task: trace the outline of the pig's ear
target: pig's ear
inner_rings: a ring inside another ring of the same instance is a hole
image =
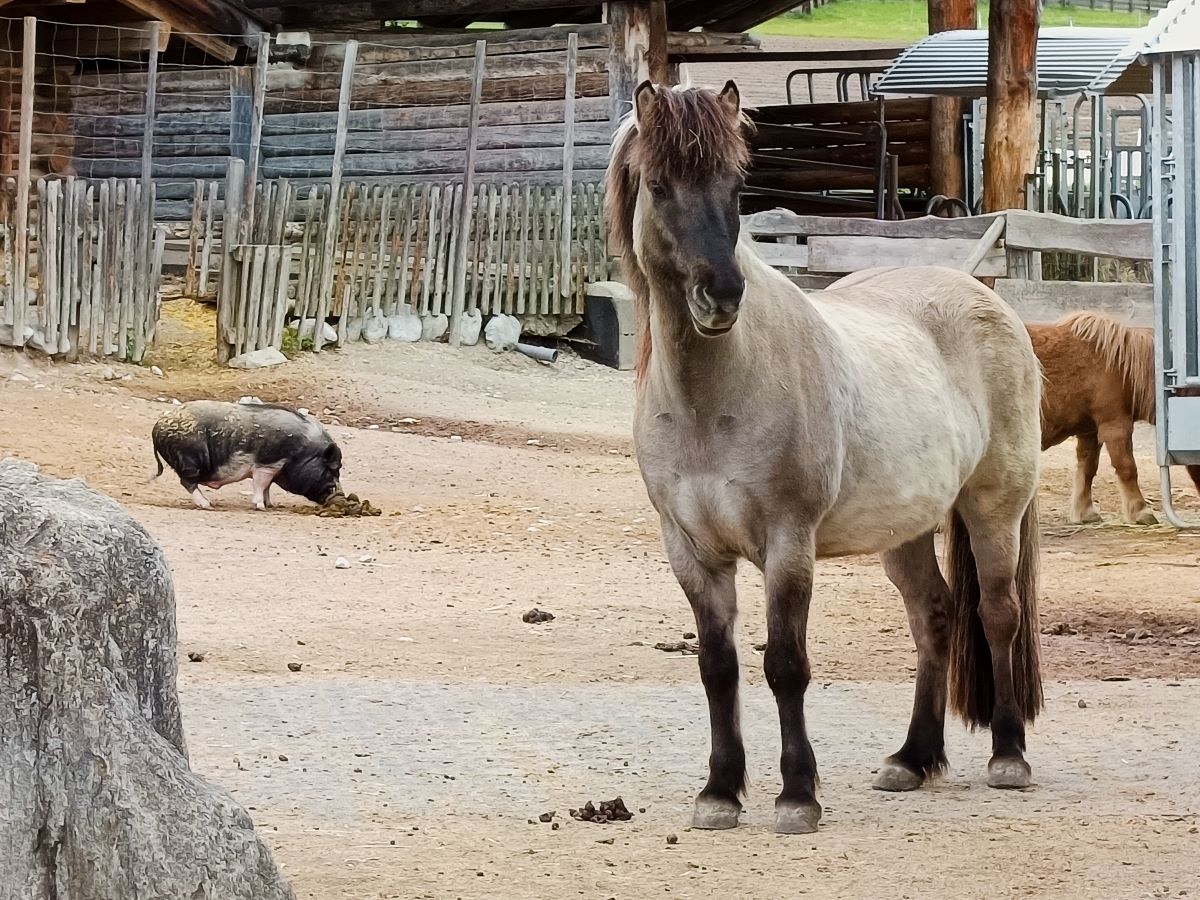
[[[324,452],[324,458],[326,462],[332,464],[341,462],[342,457],[340,449],[336,444],[331,443]]]

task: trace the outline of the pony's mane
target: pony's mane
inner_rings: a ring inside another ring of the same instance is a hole
[[[687,88],[670,90],[657,88],[654,102],[646,106],[645,122],[637,123],[636,113],[629,114],[616,132],[607,178],[606,198],[610,235],[615,252],[621,256],[626,281],[634,295],[637,326],[635,373],[640,382],[648,365],[652,350],[650,334],[648,284],[634,249],[634,214],[641,177],[648,176],[698,183],[728,170],[744,171],[750,159],[746,133],[752,127],[744,116],[733,118],[714,90]]]
[[[1154,346],[1153,330],[1146,328],[1129,326],[1107,315],[1091,312],[1075,312],[1059,320],[1056,324],[1067,329],[1078,339],[1091,346],[1108,367],[1119,373],[1131,397],[1134,420],[1154,423],[1156,416],[1156,400]]]

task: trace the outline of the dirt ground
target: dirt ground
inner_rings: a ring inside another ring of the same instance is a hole
[[[1200,732],[1200,537],[1163,527],[1067,526],[1064,514],[1074,455],[1069,446],[1047,452],[1042,493],[1044,654],[1049,708],[1029,737],[1038,790],[1003,795],[982,786],[988,738],[950,726],[952,773],[934,789],[903,797],[870,792],[870,770],[902,741],[915,659],[900,600],[873,558],[821,564],[810,641],[815,679],[810,720],[828,810],[819,835],[784,839],[770,833],[771,798],[778,789],[776,720],[755,644],[765,639],[761,580],[751,568],[741,578],[745,718],[753,788],[741,830],[714,834],[686,829],[691,799],[703,782],[708,728],[694,657],[653,649],[692,630],[691,616],[665,562],[629,443],[632,378],[565,353],[554,367],[477,348],[392,344],[304,356],[276,370],[234,374],[208,361],[208,310],[174,301],[153,361],[164,370],[94,363],[57,367],[6,352],[0,355],[0,455],[27,458],[55,475],[80,477],[119,500],[161,543],[175,572],[182,698],[193,765],[248,806],[301,898],[515,897],[894,896],[1194,897],[1200,888],[1200,775],[1194,751]],[[171,474],[154,482],[149,429],[171,400],[247,395],[305,406],[330,426],[345,455],[344,485],[384,509],[379,519],[316,518],[307,502],[277,494],[274,511],[253,512],[246,484],[211,493],[216,511],[197,511]],[[636,814],[631,822],[602,825],[574,821],[567,809],[619,795]],[[1138,435],[1143,488],[1158,503],[1151,432]],[[1104,466],[1096,493],[1107,518],[1118,509],[1114,478]],[[1198,518],[1200,503],[1180,478],[1176,502]],[[521,614],[535,606],[556,615],[548,624],[525,624]],[[528,823],[553,809],[553,823]]]

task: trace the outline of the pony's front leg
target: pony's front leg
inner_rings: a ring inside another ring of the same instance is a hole
[[[767,611],[767,645],[764,661],[765,677],[775,696],[779,714],[782,740],[781,769],[783,788],[776,801],[776,832],[791,834],[815,832],[823,810],[816,799],[817,776],[816,761],[806,733],[804,698],[811,677],[806,647],[807,623],[812,595],[815,552],[811,535],[768,554],[766,569]]]
[[[711,734],[708,781],[696,800],[692,827],[704,829],[728,829],[736,826],[742,807],[740,799],[745,790],[745,753],[740,728],[739,693],[739,664],[734,638],[736,611],[735,564],[730,561],[699,560],[690,541],[664,518],[664,544],[674,572],[689,601],[696,619],[699,650],[699,667],[708,702]]]

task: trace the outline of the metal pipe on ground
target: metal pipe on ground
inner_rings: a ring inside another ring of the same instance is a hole
[[[518,342],[516,345],[516,350],[531,358],[541,362],[556,363],[558,356],[558,349],[527,344]]]

